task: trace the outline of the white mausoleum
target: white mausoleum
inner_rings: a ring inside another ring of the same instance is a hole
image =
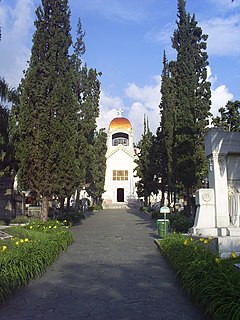
[[[137,198],[136,188],[135,185],[138,179],[137,177],[134,177],[135,174],[134,170],[136,166],[135,160],[137,156],[136,148],[134,148],[133,139],[133,129],[130,121],[126,118],[119,116],[111,120],[107,133],[107,142],[106,165],[105,187],[104,188],[105,192],[103,195],[103,207],[117,207],[134,202]]]

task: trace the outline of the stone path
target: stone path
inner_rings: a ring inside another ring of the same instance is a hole
[[[17,290],[6,306],[0,308],[0,320],[6,320],[104,320],[201,320],[206,319],[201,312],[191,303],[178,285],[166,262],[159,252],[153,240],[157,235],[155,223],[147,215],[129,210],[102,210],[92,214],[80,225],[71,228],[74,235],[75,241],[48,270],[42,277],[31,282],[28,287]]]

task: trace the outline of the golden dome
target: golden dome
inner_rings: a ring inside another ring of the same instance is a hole
[[[132,126],[129,120],[123,117],[116,117],[118,118],[114,118],[111,122],[109,126],[109,129],[132,129]]]

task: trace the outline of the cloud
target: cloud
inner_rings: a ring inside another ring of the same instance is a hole
[[[123,110],[124,109],[122,99],[118,97],[114,97],[107,95],[102,89],[100,96],[100,115],[98,119],[97,120],[98,128],[108,128],[109,124],[113,118],[117,117],[117,110],[121,109]]]
[[[153,28],[144,35],[144,38],[146,42],[157,44],[161,44],[164,48],[167,53],[168,53],[171,57],[176,55],[175,51],[172,47],[172,43],[171,39],[173,35],[173,33],[176,28],[176,24],[174,23],[168,23],[160,29],[156,27]]]
[[[212,104],[211,106],[211,110],[210,110],[214,117],[220,114],[219,113],[218,111],[219,109],[220,108],[226,105],[228,101],[233,99],[234,96],[233,95],[227,87],[226,85],[222,84],[215,87],[215,85],[217,82],[217,77],[215,74],[214,76],[210,67],[207,67],[208,79],[206,80],[210,81],[212,86],[211,91],[211,100]]]
[[[2,40],[0,43],[1,56],[0,65],[1,74],[6,80],[12,87],[17,87],[20,81],[23,71],[26,67],[30,56],[30,50],[31,44],[30,39],[32,38],[33,28],[33,19],[34,5],[31,0],[17,0],[14,7],[1,4],[0,11],[0,16],[2,31]]]
[[[135,0],[131,0],[125,2],[121,0],[108,0],[110,1],[102,0],[81,0],[81,7],[86,9],[90,11],[95,11],[99,15],[101,15],[110,20],[123,20],[136,22],[141,21],[145,19],[145,13],[143,8],[137,4]],[[74,4],[75,0],[74,0],[72,6],[77,6]]]
[[[218,10],[226,12],[226,11],[233,10],[238,7],[240,6],[240,5],[239,1],[236,0],[233,2],[229,0],[209,0]]]
[[[226,18],[213,18],[207,21],[204,21],[198,24],[202,27],[203,32],[209,35],[208,42],[208,46],[207,51],[209,55],[224,56],[236,56],[240,54],[240,14],[236,15],[233,15]]]
[[[131,105],[129,109],[128,117],[133,125],[134,131],[134,140],[139,141],[143,132],[143,128],[144,114],[148,118],[150,130],[155,134],[156,130],[160,123],[159,106],[161,98],[160,87],[161,89],[161,77],[162,76],[158,75],[153,78],[154,82],[152,84],[141,87],[134,83],[129,84],[125,91],[127,97],[132,101]]]
[[[133,100],[138,100],[144,104],[148,109],[155,109],[155,107],[159,105],[160,101],[159,99],[160,97],[161,77],[160,75],[153,77],[154,83],[151,85],[145,85],[144,87],[140,87],[133,83],[128,84],[128,86],[125,91],[127,97]]]
[[[158,76],[153,77],[153,81],[151,84],[141,87],[134,83],[129,84],[125,90],[126,96],[130,102],[130,107],[126,107],[122,99],[118,97],[112,97],[108,95],[103,91],[101,92],[100,99],[100,116],[98,119],[98,128],[104,127],[108,128],[110,122],[113,118],[117,117],[117,110],[121,108],[124,111],[123,116],[129,119],[132,124],[134,133],[134,141],[137,142],[141,139],[141,136],[143,132],[143,125],[144,115],[148,118],[150,130],[155,133],[160,121],[159,110],[159,105],[161,97],[160,91],[161,81],[161,75],[156,75]]]
[[[216,116],[219,114],[218,110],[220,109],[218,108],[224,107],[227,103],[228,101],[233,99],[233,95],[225,85],[221,85],[214,89],[212,91],[212,95],[211,100],[212,102],[211,111],[214,116]]]

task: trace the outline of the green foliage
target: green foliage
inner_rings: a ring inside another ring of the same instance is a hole
[[[4,79],[0,77],[0,176],[5,174],[9,175],[15,167],[14,156],[14,148],[12,142],[11,136],[9,131],[10,123],[10,113],[8,109],[4,104],[4,102],[17,102],[18,96],[16,90],[10,88]]]
[[[29,281],[41,275],[46,269],[58,256],[63,250],[66,250],[68,245],[73,241],[71,233],[66,230],[66,226],[56,222],[49,227],[51,225],[30,225],[26,228],[20,227],[12,228],[8,228],[8,232],[14,236],[9,240],[0,241],[0,303],[3,303],[11,294],[14,290],[23,286],[27,285]]]
[[[97,211],[102,210],[102,206],[100,205],[92,205],[94,206],[90,206],[88,210],[91,211],[95,211],[96,210]]]
[[[85,219],[86,219],[86,215],[80,212],[76,212],[75,210],[69,211],[69,210],[65,212],[58,217],[59,222],[60,221],[66,221],[71,224],[78,223]]]
[[[168,63],[165,52],[164,53],[163,62],[162,83],[161,87],[162,99],[160,104],[161,122],[157,134],[157,139],[159,147],[161,151],[160,168],[160,174],[158,174],[162,181],[161,188],[163,192],[168,190],[168,198],[171,192],[175,192],[175,198],[177,192],[181,191],[187,199],[188,210],[187,215],[193,214],[194,209],[191,200],[191,196],[200,185],[202,177],[206,175],[207,165],[203,141],[210,114],[211,94],[210,83],[207,79],[208,56],[206,52],[206,43],[208,36],[202,33],[202,29],[198,25],[195,16],[186,12],[186,0],[178,0],[178,13],[177,28],[174,32],[172,39],[172,47],[177,51],[177,59]]]
[[[200,239],[201,244],[189,237],[185,237],[175,234],[164,240],[159,241],[159,246],[163,254],[167,259],[179,278],[184,288],[197,303],[206,310],[206,314],[213,319],[220,320],[231,320],[240,319],[240,300],[239,296],[240,276],[239,272],[234,272],[233,263],[238,263],[240,259],[220,260],[216,254],[210,252],[207,247],[212,239]]]
[[[174,180],[173,163],[173,146],[174,136],[175,114],[175,96],[174,79],[175,78],[171,77],[170,66],[167,60],[165,51],[164,50],[163,65],[161,92],[162,96],[160,106],[160,112],[161,116],[160,127],[157,132],[156,138],[159,146],[158,157],[161,155],[159,168],[161,169],[161,173],[157,176],[161,177],[162,183],[161,181],[162,192],[164,193],[166,190],[170,192],[175,190],[174,186],[175,182]]]
[[[213,119],[212,124],[216,127],[222,128],[223,129],[227,131],[239,132],[240,130],[240,101],[237,100],[233,102],[229,100],[226,106],[219,109],[220,114],[221,115],[214,118]]]
[[[206,160],[203,152],[204,148],[203,140],[209,116],[211,91],[210,90],[210,82],[207,81],[207,73],[208,57],[206,51],[206,45],[207,35],[202,34],[202,29],[198,26],[194,14],[192,17],[186,11],[186,5],[185,0],[178,0],[178,18],[177,25],[178,29],[174,31],[172,42],[172,46],[177,52],[177,59],[174,65],[172,74],[175,80],[176,88],[175,132],[174,133],[175,139],[173,152],[176,182],[183,184],[184,190],[189,199],[191,191],[199,186]]]
[[[21,216],[18,216],[15,218],[11,220],[11,224],[23,224],[28,223],[32,220],[28,217],[23,215],[19,215]]]
[[[31,191],[37,194],[38,200],[41,196],[46,202],[48,198],[54,195],[62,198],[71,195],[75,188],[79,173],[76,154],[77,132],[77,100],[73,92],[74,72],[68,49],[72,43],[70,32],[70,13],[67,0],[60,0],[54,1],[48,0],[43,2],[36,11],[37,18],[35,22],[36,30],[33,39],[33,44],[29,67],[26,72],[20,88],[21,92],[19,114],[19,139],[16,144],[17,158],[19,162],[18,181],[22,189]],[[47,218],[47,206],[44,204],[44,217]]]
[[[99,115],[100,84],[98,78],[102,74],[95,70],[97,69],[88,68],[86,64],[82,65],[82,56],[85,52],[86,49],[84,41],[85,32],[82,29],[81,21],[79,18],[77,29],[77,38],[74,46],[74,52],[72,59],[75,71],[74,92],[77,98],[78,102],[77,112],[78,116],[78,129],[77,152],[77,157],[80,174],[79,180],[76,186],[77,190],[76,203],[76,211],[79,206],[80,189],[91,183],[91,186],[89,190],[96,189],[93,185],[92,177],[95,175],[92,171],[96,164],[95,163],[94,154],[96,133],[95,132],[97,127],[96,120]],[[96,193],[96,190],[92,192]]]
[[[158,181],[157,177],[155,173],[155,158],[154,137],[149,129],[148,120],[144,118],[144,131],[141,139],[138,146],[140,150],[138,154],[138,158],[134,161],[137,165],[135,169],[136,176],[138,176],[140,180],[136,183],[137,189],[137,193],[139,197],[144,197],[144,205],[147,206],[148,204],[148,198],[152,192],[157,193],[158,191]]]
[[[107,135],[104,129],[100,129],[99,132],[95,133],[94,138],[94,142],[91,151],[90,169],[89,171],[90,175],[89,179],[90,185],[87,189],[88,194],[93,198],[94,205],[101,206],[102,195],[104,192],[105,177],[106,167],[106,156],[107,147],[106,143]]]
[[[170,223],[170,228],[172,232],[183,233],[187,233],[190,227],[191,228],[194,224],[194,218],[192,217],[187,217],[183,212],[181,213],[175,213],[167,214],[167,219],[169,219]],[[151,213],[151,217],[155,219],[164,219],[164,214],[163,214],[158,211],[154,211]]]

